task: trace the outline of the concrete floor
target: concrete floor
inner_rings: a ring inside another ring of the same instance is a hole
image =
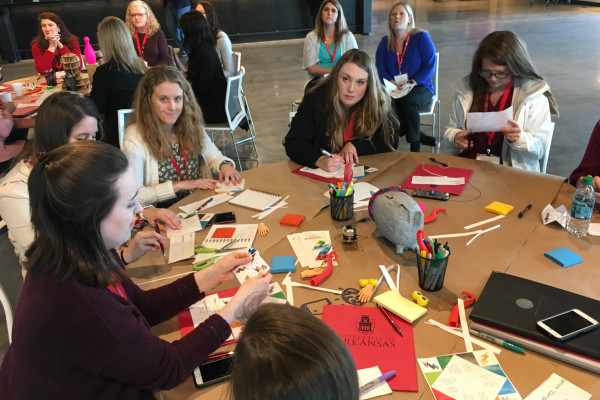
[[[600,7],[560,4],[545,5],[545,1],[536,0],[531,7],[528,0],[503,0],[447,1],[417,0],[416,25],[429,32],[440,54],[439,83],[442,128],[446,123],[454,92],[453,83],[469,72],[472,54],[480,40],[488,33],[495,30],[512,30],[524,39],[539,73],[549,82],[560,109],[561,116],[557,119],[547,172],[566,177],[577,166],[589,139],[593,126],[600,117]],[[257,129],[258,164],[262,165],[287,159],[281,142],[288,129],[290,107],[293,101],[300,97],[307,74],[301,69],[303,39],[233,45],[234,51],[242,52],[242,64],[246,69],[246,76],[243,84]],[[377,44],[386,31],[387,9],[391,1],[373,0],[373,35],[356,37],[359,46],[374,57]],[[5,81],[35,74],[33,63],[29,60],[14,64],[4,64]],[[1,320],[0,333],[0,358],[4,354],[7,344],[6,328]],[[400,150],[407,150],[407,145],[403,142]],[[257,166],[252,161],[247,167]]]

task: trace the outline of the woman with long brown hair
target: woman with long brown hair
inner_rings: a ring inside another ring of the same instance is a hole
[[[65,54],[70,53],[76,54],[80,60],[82,66],[81,53],[79,45],[79,39],[69,31],[66,25],[57,14],[49,12],[43,12],[38,15],[38,35],[32,40],[32,54],[34,59],[36,71],[41,74],[48,70],[58,70],[62,68],[60,61],[60,57]]]

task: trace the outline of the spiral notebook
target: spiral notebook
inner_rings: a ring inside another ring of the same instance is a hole
[[[279,202],[282,198],[282,196],[278,194],[252,189],[245,189],[242,193],[238,195],[233,199],[229,201],[229,203],[261,211],[263,211]]]
[[[202,245],[206,247],[219,249],[233,241],[236,243],[229,247],[237,248],[240,247],[250,248],[252,245],[256,235],[258,227],[258,224],[229,224],[225,225],[213,225],[207,235],[202,244]]]

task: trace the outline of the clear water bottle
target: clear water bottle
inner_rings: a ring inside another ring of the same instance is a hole
[[[569,233],[576,236],[582,236],[587,234],[589,229],[590,221],[595,202],[595,196],[593,188],[592,189],[593,177],[587,176],[582,178],[582,184],[578,186],[573,196],[569,221],[567,227]]]

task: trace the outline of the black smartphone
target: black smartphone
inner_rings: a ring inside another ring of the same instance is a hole
[[[450,199],[450,194],[446,192],[442,192],[435,190],[415,189],[413,193],[413,197],[418,197],[427,198],[446,201]]]
[[[596,320],[578,309],[572,309],[549,317],[536,322],[537,327],[544,332],[553,338],[560,341],[565,341],[597,328],[600,326]]]
[[[236,217],[234,212],[225,212],[223,213],[219,213],[214,215],[212,222],[212,223],[216,224],[220,224],[235,223],[236,221]]]
[[[202,364],[198,367],[194,369],[193,377],[195,386],[198,388],[202,388],[208,386],[227,380],[231,374],[230,367],[234,355],[225,355],[225,356],[210,360]]]

